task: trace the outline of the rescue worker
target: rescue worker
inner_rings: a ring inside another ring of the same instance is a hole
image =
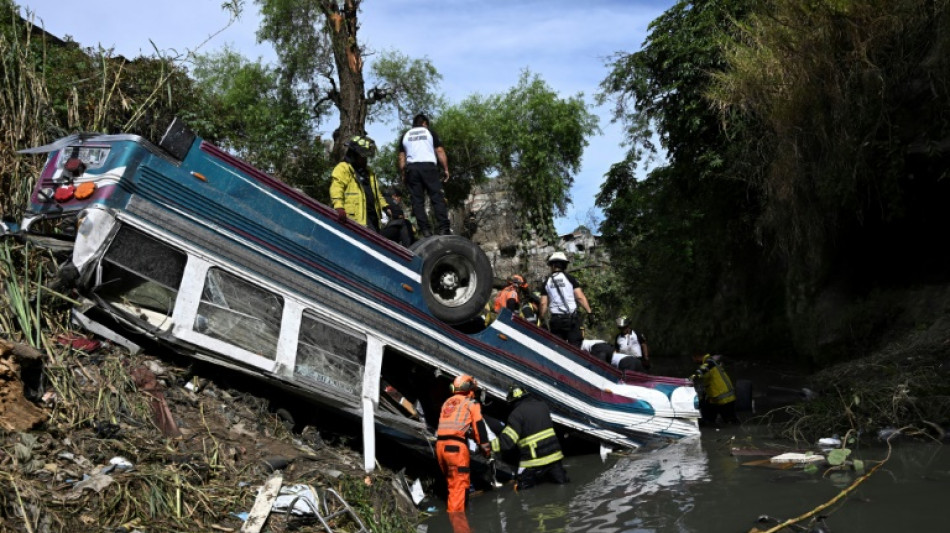
[[[468,439],[472,438],[487,458],[491,455],[487,429],[481,413],[481,405],[474,399],[478,386],[477,382],[471,375],[463,374],[455,378],[451,386],[453,395],[445,401],[442,407],[437,432],[436,455],[441,469],[447,480],[448,490],[447,509],[448,513],[465,512],[467,492],[470,485],[470,458]]]
[[[698,354],[693,357],[695,362],[701,363],[700,367],[688,378],[695,383],[699,397],[699,407],[701,415],[700,425],[715,425],[718,417],[722,417],[724,423],[739,423],[735,409],[736,395],[732,381],[724,369],[719,355]]]
[[[525,387],[515,384],[508,389],[507,401],[514,405],[503,432],[491,442],[491,450],[497,453],[517,447],[519,454],[519,462],[515,489],[526,489],[545,481],[561,484],[569,482],[563,463],[563,452],[554,430],[549,408],[544,402],[528,394]]]
[[[509,300],[514,300],[514,309],[517,309],[520,298],[520,291],[527,288],[527,284],[522,276],[515,274],[508,278],[506,287],[499,292],[494,301],[493,311],[497,315],[504,308],[510,308]]]
[[[555,252],[547,260],[552,272],[543,283],[543,290],[540,300],[540,314],[542,318],[550,311],[549,332],[580,349],[583,339],[581,328],[581,321],[577,311],[579,305],[589,316],[591,312],[590,306],[578,280],[565,272],[569,261],[563,252]]]
[[[540,326],[541,322],[539,308],[540,310],[540,298],[534,292],[527,291],[525,295],[525,301],[522,302],[519,311],[522,318],[528,322],[536,326]]]
[[[388,223],[381,229],[381,234],[390,240],[398,243],[407,248],[408,248],[414,243],[414,231],[412,223],[409,219],[406,219],[404,210],[402,206],[402,193],[397,189],[393,187],[385,197],[389,210],[390,217]]]
[[[368,166],[368,160],[376,154],[376,143],[369,137],[357,135],[346,141],[345,145],[347,149],[343,160],[333,169],[331,177],[330,196],[333,208],[337,211],[339,220],[343,222],[348,218],[359,224],[370,228],[378,233],[380,229],[380,222],[384,209],[393,218],[387,203],[382,194],[374,172]]]
[[[619,332],[615,339],[615,348],[617,352],[626,356],[630,356],[638,359],[642,369],[649,369],[651,365],[649,355],[649,351],[645,336],[637,333],[633,331],[630,321],[626,316],[621,316],[616,322]],[[627,363],[628,367],[632,363]]]
[[[410,192],[412,210],[423,238],[433,235],[425,207],[425,200],[427,195],[438,223],[438,233],[442,235],[451,235],[450,220],[443,190],[443,183],[448,181],[450,177],[446,153],[443,145],[437,134],[429,128],[429,118],[421,113],[414,117],[411,129],[405,132],[401,139],[398,156],[398,169],[403,182]]]
[[[632,371],[643,372],[645,368],[643,363],[640,358],[631,355],[616,351],[614,346],[602,341],[589,341],[585,339],[582,345],[582,349],[590,353],[596,358],[602,360],[611,365],[623,371],[628,370]]]

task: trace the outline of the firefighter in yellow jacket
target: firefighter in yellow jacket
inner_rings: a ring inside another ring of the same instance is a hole
[[[701,366],[688,378],[695,383],[699,397],[699,407],[701,415],[701,425],[715,425],[718,417],[722,417],[724,423],[739,423],[735,410],[736,394],[732,381],[724,368],[719,355],[697,354],[692,358]]]
[[[555,432],[549,409],[544,402],[529,395],[523,387],[516,384],[509,388],[507,401],[515,405],[500,436],[491,441],[492,452],[499,452],[517,447],[519,452],[519,460],[516,490],[526,489],[544,481],[560,484],[569,482],[563,463],[563,453]]]
[[[345,143],[347,150],[343,159],[332,171],[330,190],[330,196],[333,208],[337,211],[339,220],[344,221],[348,218],[379,233],[383,210],[392,216],[375,175],[368,165],[368,160],[375,155],[376,146],[373,140],[365,136],[354,136]]]

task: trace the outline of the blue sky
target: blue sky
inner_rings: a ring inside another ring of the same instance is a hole
[[[599,84],[608,73],[606,61],[615,51],[634,52],[643,44],[649,23],[676,2],[672,0],[439,0],[423,2],[416,0],[365,0],[361,14],[360,38],[371,51],[397,50],[413,58],[427,57],[442,75],[441,90],[452,104],[472,94],[492,95],[514,87],[523,69],[529,69],[565,98],[581,93],[591,106]],[[34,12],[38,23],[57,36],[70,35],[83,46],[101,45],[127,57],[153,54],[152,42],[161,50],[183,52],[193,50],[227,24],[228,16],[220,7],[223,0],[85,0],[76,3],[59,0],[15,0],[20,6]],[[566,216],[557,221],[557,229],[564,234],[585,222],[607,169],[622,158],[621,129],[610,123],[607,108],[592,108],[601,118],[602,133],[592,137],[570,195],[573,202]],[[246,0],[242,18],[207,42],[199,51],[208,53],[229,45],[251,59],[275,60],[272,48],[256,43],[255,32],[259,24],[257,7],[252,0]],[[390,124],[368,125],[368,132],[379,141],[397,135]],[[332,131],[334,124],[325,124],[326,131]],[[437,129],[438,116],[432,120]]]

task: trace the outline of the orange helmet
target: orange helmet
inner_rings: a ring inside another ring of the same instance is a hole
[[[452,392],[456,394],[462,394],[475,391],[478,387],[477,381],[471,375],[463,374],[455,378],[452,385]]]
[[[511,276],[508,281],[510,285],[514,285],[518,287],[528,287],[523,277],[516,274]]]

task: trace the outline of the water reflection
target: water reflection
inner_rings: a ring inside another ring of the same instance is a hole
[[[800,469],[780,470],[763,466],[746,466],[754,458],[732,456],[729,449],[737,442],[752,446],[746,429],[737,429],[735,434],[724,432],[704,435],[701,440],[684,441],[659,449],[621,457],[613,456],[604,461],[594,455],[568,458],[565,463],[572,483],[565,485],[543,485],[516,494],[510,484],[498,490],[474,496],[469,503],[468,524],[472,533],[588,532],[601,533],[733,533],[750,530],[758,516],[767,515],[783,519],[802,515],[835,497],[861,475],[852,471],[820,471],[809,475]],[[950,448],[937,444],[901,443],[894,451],[889,462],[839,504],[823,512],[832,531],[859,531],[866,533],[905,531],[941,531],[946,529],[946,495],[950,493]],[[453,528],[444,511],[419,527],[426,533],[453,533]],[[887,456],[886,448],[856,449],[854,456],[870,464]],[[765,442],[762,448],[774,447],[777,443]]]
[[[579,531],[599,533],[638,532],[652,532],[668,523],[671,502],[680,517],[691,511],[694,506],[690,485],[709,480],[708,461],[700,439],[691,439],[650,452],[623,457],[592,481],[579,488],[570,506],[570,515],[574,517],[566,531]],[[656,495],[662,491],[663,502],[657,501]]]

